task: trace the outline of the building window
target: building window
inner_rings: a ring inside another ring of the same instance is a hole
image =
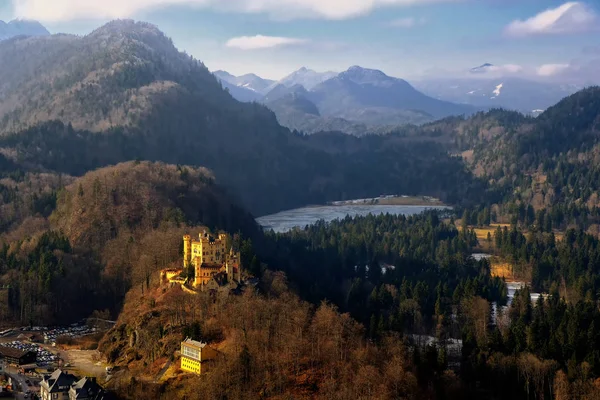
[[[192,348],[185,346],[183,348],[183,355],[186,356],[187,356],[193,359],[199,359],[199,351],[193,348]]]

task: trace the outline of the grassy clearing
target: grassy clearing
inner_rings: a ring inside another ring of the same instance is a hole
[[[515,281],[530,281],[529,273],[523,271],[515,273],[513,264],[505,260],[498,256],[499,252],[495,246],[494,235],[498,227],[511,229],[511,225],[497,223],[486,226],[469,226],[468,228],[473,230],[476,234],[479,244],[476,248],[475,252],[487,253],[493,255],[490,259],[491,271],[491,276],[503,278],[508,282]],[[564,240],[564,232],[554,231],[554,234],[557,241]],[[458,222],[456,225],[459,230],[463,229]],[[525,230],[521,232],[526,236],[529,232]],[[492,238],[491,242],[488,241],[488,233]]]
[[[494,257],[491,261],[491,275],[495,277],[499,277],[504,278],[509,281],[514,279],[513,267],[510,263],[502,261],[498,258]]]

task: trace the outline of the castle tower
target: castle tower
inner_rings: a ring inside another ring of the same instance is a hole
[[[227,253],[226,254],[227,235],[223,233],[222,233],[218,235],[218,239],[220,246],[220,253],[223,261],[225,261],[225,257]]]
[[[190,266],[191,260],[191,239],[190,235],[187,235],[183,236],[183,241],[184,261],[184,268],[188,268]]]
[[[229,252],[226,256],[225,272],[226,272],[228,280],[232,282],[237,280],[237,282],[241,282],[241,271],[240,252],[234,252],[233,247],[231,247]]]

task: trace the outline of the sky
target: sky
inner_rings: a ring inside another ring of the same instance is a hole
[[[225,70],[235,75],[253,72],[265,78],[279,79],[303,66],[319,71],[342,71],[353,65],[379,69],[390,75],[410,79],[437,77],[466,76],[471,68],[488,62],[495,66],[484,71],[489,75],[512,75],[530,78],[567,81],[582,80],[600,83],[600,68],[596,67],[600,61],[600,0],[574,1],[570,2],[551,0],[0,0],[0,19],[6,21],[16,18],[40,20],[52,33],[69,33],[84,35],[112,19],[129,18],[151,22],[172,38],[177,47],[202,61],[212,70]]]

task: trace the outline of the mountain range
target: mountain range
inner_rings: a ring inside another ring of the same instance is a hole
[[[518,111],[528,115],[536,116],[565,97],[583,88],[576,85],[526,79],[509,76],[490,78],[489,74],[498,70],[492,63],[485,63],[469,70],[471,77],[416,80],[411,84],[402,79],[391,77],[381,71],[354,66],[341,73],[329,72],[320,73],[304,67],[278,81],[265,80],[253,74],[236,77],[221,70],[214,73],[235,98],[241,101],[258,101],[266,105],[275,112],[280,123],[287,127],[307,133],[313,133],[331,129],[353,134],[386,133],[399,125],[427,123],[451,115],[469,115],[479,110],[502,108]]]
[[[248,80],[248,75],[236,77],[223,71],[216,71],[215,75],[234,97],[241,101],[259,101],[265,104],[275,112],[280,123],[290,128],[309,133],[332,129],[361,134],[388,131],[388,127],[406,124],[419,124],[452,115],[471,114],[479,109],[475,107],[448,102],[432,98],[421,93],[404,80],[388,76],[381,71],[354,66],[341,73],[327,72],[319,73],[304,67],[279,81],[266,85],[266,81],[254,75]]]
[[[43,25],[36,21],[24,20],[16,19],[18,20],[13,20],[7,23],[0,20],[0,40],[5,40],[17,36],[46,36],[51,34]]]

